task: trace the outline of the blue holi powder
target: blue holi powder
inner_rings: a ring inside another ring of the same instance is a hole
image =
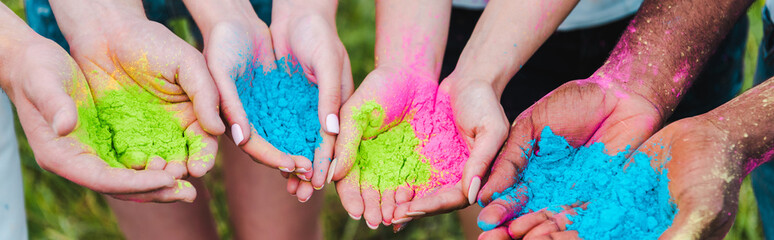
[[[520,176],[520,184],[511,187],[493,197],[512,202],[527,201],[517,216],[546,208],[552,212],[557,213],[563,210],[562,206],[587,203],[587,209],[576,208],[577,215],[567,216],[574,223],[567,225],[567,230],[577,230],[582,239],[656,239],[671,225],[677,209],[669,193],[667,171],[662,166],[659,171],[650,166],[654,159],[642,152],[633,153],[633,161],[627,163],[624,151],[612,156],[606,154],[604,143],[595,143],[588,147],[573,148],[563,137],[556,135],[547,127],[542,130],[537,152],[530,156],[527,167]],[[495,226],[482,226],[479,222],[481,229],[492,228]]]
[[[320,126],[318,115],[318,87],[313,83],[308,81],[303,71],[296,62],[284,57],[276,61],[277,68],[265,70],[259,63],[248,63],[243,73],[239,75],[235,81],[239,96],[253,129],[262,137],[278,149],[288,154],[303,156],[313,162],[314,150],[321,144]]]

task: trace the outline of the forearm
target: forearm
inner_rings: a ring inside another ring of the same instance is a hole
[[[376,67],[385,66],[401,68],[409,68],[415,73],[419,72],[436,76],[439,75],[447,38],[451,8],[451,0],[443,0],[419,1],[413,0],[376,0],[376,38],[375,45]]]
[[[200,30],[206,45],[211,31],[214,26],[221,22],[232,21],[247,24],[254,22],[262,22],[255,13],[252,6],[248,0],[183,0],[184,3]]]
[[[521,67],[548,38],[576,5],[578,0],[552,0],[548,1],[538,0],[521,1],[503,0],[492,0],[488,4],[477,24],[473,33],[461,55],[454,73],[455,77],[460,79],[481,80],[491,83],[499,96],[509,81]]]
[[[146,18],[141,0],[113,0],[109,1],[91,0],[51,0],[50,3],[60,29],[67,40],[69,41],[74,38],[84,35],[88,36],[91,32],[101,32],[115,27],[115,23],[120,22],[119,19],[127,17]]]
[[[727,135],[727,141],[725,145],[729,147],[729,152],[734,160],[740,162],[747,173],[762,163],[772,160],[774,156],[774,77],[754,88],[749,90],[725,104],[701,116],[711,122]]]
[[[335,23],[335,16],[338,4],[338,0],[276,0],[272,2],[272,18],[278,18],[292,15],[292,13],[303,12],[314,12],[319,14],[327,20]]]
[[[668,118],[692,82],[699,74],[704,64],[713,53],[725,36],[751,3],[751,0],[718,0],[714,1],[702,0],[646,0],[626,30],[606,63],[594,74],[594,78],[604,83],[617,83],[625,89],[649,99],[658,109],[664,119]]]

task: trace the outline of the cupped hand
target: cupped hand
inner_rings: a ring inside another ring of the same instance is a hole
[[[740,162],[734,160],[734,144],[730,142],[727,133],[712,123],[708,116],[702,115],[695,117],[681,120],[669,125],[658,132],[640,146],[637,150],[653,157],[652,167],[659,169],[662,165],[666,168],[669,181],[669,191],[678,209],[671,226],[661,235],[660,239],[722,239],[733,224],[738,205],[738,195],[741,184],[748,171]],[[499,236],[505,233],[514,238],[550,237],[554,239],[579,239],[577,231],[567,231],[566,225],[573,223],[567,219],[567,214],[575,214],[573,209],[569,208],[562,213],[554,214],[547,211],[534,212],[520,217],[504,226],[483,234],[484,238]],[[664,166],[664,160],[668,160]]]
[[[494,199],[494,195],[518,183],[518,176],[527,164],[527,160],[534,151],[535,144],[539,141],[540,131],[546,126],[550,126],[554,133],[565,137],[572,146],[576,147],[597,142],[605,142],[610,155],[624,150],[629,146],[638,146],[655,132],[661,125],[666,114],[656,105],[646,97],[630,90],[625,86],[602,75],[595,75],[588,79],[568,82],[545,96],[519,115],[511,126],[510,134],[503,149],[496,159],[487,182],[482,189],[479,196],[479,204],[485,207],[479,215],[479,225],[493,227],[501,225],[514,217],[526,201],[507,201],[503,199]]]
[[[85,74],[103,125],[110,130],[118,161],[127,167],[138,169],[163,169],[179,179],[189,175],[195,177],[202,176],[213,167],[217,144],[214,136],[224,133],[224,127],[218,113],[219,96],[203,57],[198,51],[160,24],[150,21],[143,16],[118,13],[90,29],[67,35],[73,57]],[[165,156],[146,156],[146,152],[137,149],[150,147],[154,149],[168,148],[170,153]],[[165,140],[154,137],[143,138],[148,133],[165,133]]]
[[[287,0],[273,2],[271,30],[275,59],[291,56],[295,58],[309,81],[314,82],[319,90],[318,116],[321,128],[322,144],[314,151],[313,168],[305,172],[298,172],[294,175],[289,175],[288,186],[288,191],[298,197],[299,201],[306,202],[311,196],[314,189],[320,190],[330,178],[329,170],[336,163],[332,162],[336,137],[339,132],[339,110],[343,102],[347,100],[352,93],[354,87],[352,79],[351,66],[348,54],[337,34],[335,20],[336,5],[334,1]]]
[[[448,92],[456,126],[460,131],[462,137],[470,149],[470,154],[464,166],[461,180],[454,185],[398,205],[394,212],[393,219],[399,223],[405,223],[415,218],[443,213],[462,208],[475,203],[482,181],[508,133],[508,121],[499,102],[499,98],[494,88],[489,83],[482,81],[473,81],[457,77],[453,74],[441,83],[439,92]],[[398,231],[403,225],[397,225],[393,228]]]
[[[166,202],[180,200],[192,202],[196,195],[195,190],[183,180],[177,180],[168,172],[155,168],[140,170],[110,167],[105,161],[98,156],[94,148],[86,143],[91,141],[87,128],[91,127],[87,118],[96,118],[97,113],[88,84],[80,69],[66,51],[53,42],[37,35],[33,35],[14,45],[14,50],[4,52],[2,58],[12,60],[1,63],[0,74],[4,89],[16,107],[17,113],[38,165],[44,169],[90,189],[121,199],[139,201],[155,201]],[[30,35],[34,34],[30,29]]]

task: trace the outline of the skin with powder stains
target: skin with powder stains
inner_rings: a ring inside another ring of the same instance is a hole
[[[96,113],[90,89],[80,68],[64,49],[52,41],[39,36],[9,9],[0,3],[0,46],[0,84],[14,104],[23,129],[38,164],[42,168],[92,190],[117,198],[135,197],[142,201],[172,201],[176,197],[183,199],[188,196],[162,196],[148,193],[160,193],[174,189],[175,179],[170,173],[160,170],[135,170],[109,167],[104,160],[99,158],[94,150],[82,142],[82,138],[87,119],[79,118],[78,110],[89,109]]]
[[[546,111],[548,101],[567,88],[561,87],[542,99],[519,117],[523,121],[514,123],[509,141],[501,156],[502,164],[496,164],[492,177],[496,179],[516,170],[513,166],[525,165],[524,158],[518,157],[531,138],[520,137],[535,125],[534,116],[549,115],[555,120],[546,122],[545,125],[567,127],[561,134],[575,139],[574,146],[599,141],[620,151],[627,145],[637,146],[658,129],[671,114],[683,94],[699,72],[701,67],[739,16],[744,12],[750,1],[734,1],[728,0],[709,3],[694,1],[645,1],[637,15],[627,29],[607,62],[589,80],[564,85],[592,84],[608,98],[623,102],[636,97],[645,100],[639,107],[616,107],[612,114],[602,114],[604,121],[572,117],[584,111],[571,103],[566,109],[573,109],[571,114],[557,112],[561,107],[554,107],[555,111]],[[494,207],[487,207],[479,216],[479,220],[500,224],[503,212]],[[484,188],[482,201],[486,204],[490,202],[489,196],[513,182],[491,181]],[[594,103],[588,93],[564,96]],[[517,206],[494,202],[507,210]],[[487,234],[498,235],[497,231],[508,231],[507,228],[499,228]],[[559,233],[562,237],[573,233]],[[700,5],[705,11],[695,10]],[[580,122],[579,126],[567,122]],[[603,110],[607,104],[600,104]],[[532,226],[521,226],[528,229]],[[506,168],[501,172],[498,168]]]
[[[154,117],[167,118],[156,124],[145,122],[136,127],[118,122],[109,122],[111,130],[116,133],[114,137],[121,137],[123,133],[142,133],[137,130],[163,127],[177,133],[171,138],[150,140],[156,144],[177,146],[174,154],[166,156],[153,156],[162,154],[144,153],[132,147],[132,137],[127,138],[127,145],[118,145],[118,161],[131,161],[130,167],[138,169],[163,169],[178,177],[189,175],[197,177],[205,174],[214,164],[213,158],[217,147],[216,139],[211,134],[220,135],[225,130],[218,113],[218,95],[201,53],[176,36],[163,26],[145,18],[142,6],[131,2],[103,2],[87,0],[79,0],[80,6],[92,6],[87,8],[79,8],[72,2],[53,1],[52,6],[63,33],[68,40],[73,57],[86,74],[86,78],[98,108],[102,111],[119,110],[122,101],[114,102],[108,100],[121,95],[146,109],[154,109]],[[132,116],[127,110],[125,119],[151,119],[147,117]],[[89,11],[98,7],[100,11]],[[145,111],[140,111],[133,114],[140,114]]]
[[[750,1],[739,4],[735,1],[645,1],[606,63],[590,79],[568,83],[548,95],[518,117],[511,130],[511,137],[495,165],[490,182],[483,188],[481,202],[490,205],[479,216],[479,220],[498,225],[504,220],[501,208],[508,209],[519,207],[512,204],[497,202],[490,203],[492,194],[512,185],[514,181],[506,177],[513,174],[518,166],[526,164],[520,149],[528,149],[529,141],[536,138],[527,134],[533,129],[547,125],[557,129],[558,134],[568,136],[574,146],[595,142],[603,142],[615,151],[623,150],[626,145],[638,146],[659,128],[665,119],[670,116],[681,97],[725,34],[730,30],[737,17],[743,13]],[[498,228],[484,235],[500,235],[508,228]],[[698,11],[695,6],[701,6],[705,11]],[[579,99],[585,103],[578,106]],[[620,104],[629,102],[628,106]]]

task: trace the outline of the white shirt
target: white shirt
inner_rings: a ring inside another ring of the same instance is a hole
[[[638,10],[643,0],[581,0],[562,23],[558,27],[557,31],[567,31],[588,28],[603,25],[623,18],[631,15]],[[453,0],[453,6],[470,9],[483,9],[489,0]]]
[[[5,94],[0,89],[0,239],[18,239],[23,240],[27,239],[27,225],[26,221],[22,180],[19,154],[16,139],[14,127],[14,117],[9,100]]]

